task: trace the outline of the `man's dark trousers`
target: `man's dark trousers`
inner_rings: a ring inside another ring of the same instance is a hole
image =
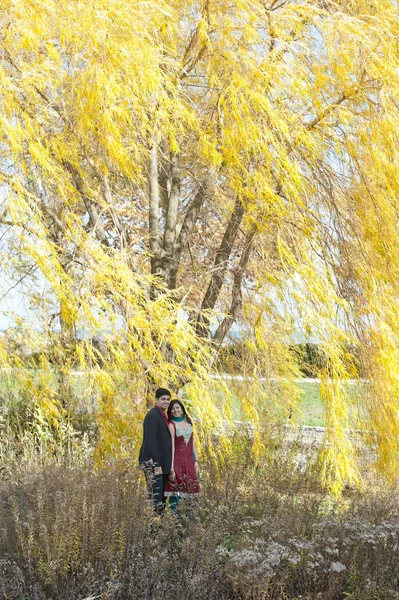
[[[161,514],[163,513],[165,507],[164,486],[165,476],[163,475],[153,476],[152,483],[152,499],[156,513]]]

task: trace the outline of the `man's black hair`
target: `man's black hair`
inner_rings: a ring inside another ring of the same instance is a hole
[[[158,388],[156,391],[155,395],[156,399],[158,399],[162,396],[167,395],[170,397],[171,397],[171,395],[170,391],[164,388]]]

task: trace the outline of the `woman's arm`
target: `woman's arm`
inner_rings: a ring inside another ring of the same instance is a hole
[[[198,477],[199,470],[198,457],[198,453],[197,448],[195,442],[194,433],[193,436],[193,453],[194,465],[195,471]]]
[[[175,430],[174,425],[171,423],[168,425],[172,440],[172,456],[171,469],[168,478],[172,483],[175,481],[174,461],[175,447]]]

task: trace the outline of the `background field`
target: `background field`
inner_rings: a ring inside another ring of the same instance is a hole
[[[296,383],[300,391],[300,398],[292,417],[295,425],[324,426],[324,404],[320,395],[320,385],[318,381],[305,379]],[[98,394],[93,386],[88,385],[87,377],[83,374],[75,373],[68,378],[72,402],[79,412],[90,412],[95,407]],[[29,395],[29,390],[24,391],[21,374],[4,372],[0,374],[0,414],[6,405],[17,405]],[[227,378],[224,383],[231,394],[229,405],[233,420],[245,420],[245,414],[242,410],[241,397],[245,396],[247,382],[238,378]],[[284,413],[284,402],[279,400],[276,383],[276,388],[270,398],[266,395],[255,399],[256,405],[261,406],[263,411],[273,414],[278,418]],[[352,407],[351,411],[354,415],[362,404],[362,399],[365,391],[363,382],[352,382],[346,384]],[[226,401],[226,394],[220,385],[220,379],[216,379],[212,385],[211,393],[215,397],[218,406],[222,408]],[[183,396],[190,406],[190,390],[188,385],[183,392]],[[32,380],[40,379],[39,371],[32,371]],[[123,395],[126,391],[125,384],[120,384],[119,393]],[[55,390],[55,379],[52,383],[48,381],[47,385]]]
[[[320,382],[313,380],[304,380],[296,383],[300,391],[300,398],[295,409],[292,414],[293,423],[298,425],[319,426],[324,426],[324,404],[320,394]],[[234,420],[241,420],[245,419],[241,406],[240,396],[245,395],[245,390],[246,382],[238,379],[237,380],[227,379],[225,383],[232,395],[231,406],[232,416]],[[364,383],[360,382],[348,382],[346,386],[350,402],[350,409],[351,421],[354,423],[356,415],[361,408],[365,392]],[[273,397],[254,398],[257,405],[262,405],[263,411],[273,414],[278,418],[284,411],[283,402],[279,400],[279,396],[276,390]],[[226,395],[215,382],[215,395],[221,407],[225,401]],[[187,390],[187,395],[189,399],[189,390]]]

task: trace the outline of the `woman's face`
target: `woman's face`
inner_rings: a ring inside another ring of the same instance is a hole
[[[172,406],[171,411],[171,413],[172,417],[177,418],[181,417],[183,414],[183,413],[182,409],[178,403],[176,403]]]

